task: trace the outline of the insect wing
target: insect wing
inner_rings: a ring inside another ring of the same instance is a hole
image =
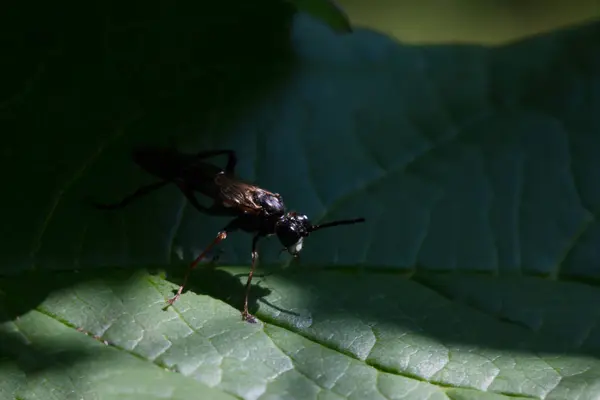
[[[215,177],[215,182],[219,188],[220,198],[225,207],[233,207],[249,213],[258,214],[262,209],[261,205],[256,203],[256,194],[263,189],[223,174],[220,174]]]

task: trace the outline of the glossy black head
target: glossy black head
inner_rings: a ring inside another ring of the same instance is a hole
[[[352,224],[366,221],[364,218],[360,218],[356,219],[335,221],[320,225],[312,225],[309,221],[306,215],[300,215],[294,212],[289,212],[280,218],[275,227],[275,232],[282,244],[290,254],[297,256],[303,248],[303,241],[310,233],[320,229],[340,225]]]
[[[305,215],[300,215],[294,212],[289,212],[280,218],[276,224],[275,228],[275,232],[283,246],[286,248],[289,253],[295,256],[302,250],[303,242],[304,238],[308,236],[311,231],[312,226]]]

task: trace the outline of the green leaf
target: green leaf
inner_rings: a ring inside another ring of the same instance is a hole
[[[294,399],[593,399],[600,389],[597,268],[599,191],[600,23],[551,34],[498,48],[464,46],[408,47],[368,30],[342,36],[303,15],[296,20],[292,39],[299,62],[289,71],[280,57],[248,62],[248,71],[239,67],[251,43],[263,43],[248,29],[238,59],[223,51],[208,74],[194,47],[196,37],[181,34],[197,24],[173,26],[172,36],[163,37],[165,20],[148,18],[138,24],[126,23],[113,16],[84,23],[74,19],[58,25],[65,30],[35,48],[20,27],[22,46],[8,47],[11,73],[3,76],[8,90],[0,107],[5,141],[2,149],[4,178],[2,239],[0,246],[0,397],[27,399],[186,399],[193,398]],[[227,220],[198,214],[175,187],[165,188],[117,212],[92,210],[83,200],[115,201],[153,179],[138,169],[129,158],[130,147],[139,143],[168,145],[173,140],[184,151],[231,147],[239,153],[239,174],[281,194],[290,208],[304,212],[316,223],[340,218],[367,217],[365,224],[320,231],[308,238],[300,261],[281,256],[275,239],[261,241],[259,269],[253,283],[250,309],[260,319],[256,325],[243,322],[239,314],[250,257],[250,236],[237,232],[224,240],[218,266],[207,262],[193,272],[188,289],[172,308],[163,308],[182,279],[187,265],[214,237]],[[32,32],[45,31],[52,17],[26,24]],[[267,55],[279,48],[279,42],[261,48]],[[162,9],[159,18],[181,20]]]

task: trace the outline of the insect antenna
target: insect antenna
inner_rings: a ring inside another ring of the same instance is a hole
[[[340,225],[348,225],[363,222],[365,222],[365,218],[359,218],[355,219],[343,220],[333,221],[328,223],[317,225],[312,225],[309,230],[309,232],[314,232],[314,231],[322,229]]]

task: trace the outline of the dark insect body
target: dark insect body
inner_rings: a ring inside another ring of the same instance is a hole
[[[306,216],[292,211],[288,212],[280,195],[242,181],[235,176],[237,157],[233,150],[217,150],[200,152],[196,154],[185,154],[171,148],[141,147],[134,150],[132,154],[133,161],[147,172],[161,179],[161,181],[141,187],[118,203],[110,204],[93,204],[96,208],[105,210],[118,209],[126,206],[135,200],[170,183],[177,185],[189,202],[200,212],[215,216],[228,216],[233,218],[217,235],[211,244],[190,264],[182,284],[175,295],[167,302],[172,305],[180,296],[191,272],[202,258],[206,256],[214,246],[226,238],[229,233],[239,230],[253,234],[252,247],[252,263],[246,286],[242,316],[245,321],[256,322],[248,310],[248,299],[250,287],[258,256],[257,249],[258,240],[263,237],[276,235],[286,251],[296,257],[302,249],[304,239],[311,233],[317,230],[329,227],[364,222],[364,218],[336,221],[319,225],[312,225]],[[203,160],[220,155],[227,155],[227,163],[224,170]],[[212,206],[204,207],[197,201],[196,192],[204,195],[213,200]]]

